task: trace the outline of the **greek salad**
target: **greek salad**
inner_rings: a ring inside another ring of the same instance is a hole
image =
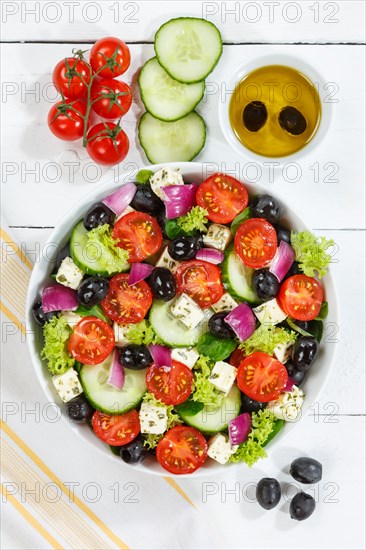
[[[173,474],[193,473],[208,460],[220,463],[243,462],[250,466],[266,455],[265,446],[281,429],[285,422],[294,422],[299,418],[305,396],[301,386],[311,371],[319,350],[327,308],[322,281],[331,260],[333,242],[305,231],[296,232],[282,220],[283,206],[269,194],[249,195],[243,182],[223,173],[215,173],[201,183],[184,181],[180,171],[167,167],[155,172],[143,170],[136,175],[136,182],[123,185],[90,208],[75,225],[66,246],[59,251],[51,277],[53,281],[45,287],[33,306],[33,316],[43,333],[42,359],[49,370],[55,390],[65,405],[67,413],[74,422],[90,424],[96,435],[127,463],[134,464],[153,454],[164,469]]]

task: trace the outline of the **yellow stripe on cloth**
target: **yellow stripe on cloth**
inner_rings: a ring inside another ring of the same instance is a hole
[[[15,324],[24,335],[26,334],[26,329],[24,323],[23,323],[7,308],[3,302],[0,302],[0,310]]]
[[[15,254],[19,257],[23,264],[25,264],[31,271],[33,267],[31,263],[21,248],[13,240],[7,233],[3,228],[0,228],[0,236],[6,244],[7,243],[14,250]]]
[[[175,480],[171,478],[166,476],[164,479],[167,483],[185,499],[192,507],[196,508],[195,504],[192,501],[189,497],[184,491],[178,484]]]

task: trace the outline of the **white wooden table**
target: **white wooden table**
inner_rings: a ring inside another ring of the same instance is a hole
[[[213,164],[223,171],[233,171],[245,180],[257,179],[285,196],[288,202],[316,232],[334,239],[338,246],[333,267],[342,319],[336,336],[339,341],[337,359],[325,390],[309,415],[286,441],[286,447],[273,450],[270,459],[250,472],[249,481],[256,481],[264,475],[277,476],[283,481],[291,481],[282,469],[301,454],[313,455],[324,463],[324,479],[319,486],[317,511],[311,519],[301,524],[290,522],[285,504],[280,510],[266,513],[245,496],[245,481],[234,474],[220,480],[180,480],[179,484],[196,506],[189,522],[181,500],[169,517],[161,518],[154,504],[144,526],[136,503],[134,523],[121,527],[121,534],[131,547],[155,548],[154,539],[141,536],[142,529],[166,528],[167,522],[181,521],[178,536],[169,528],[164,548],[243,548],[356,549],[364,547],[364,435],[365,431],[364,288],[365,106],[365,27],[365,2],[356,0],[278,2],[202,2],[198,1],[94,2],[2,1],[1,6],[2,115],[1,128],[2,177],[1,186],[2,211],[15,237],[32,260],[56,224],[72,205],[83,196],[92,194],[106,178],[122,176],[127,179],[147,162],[136,140],[136,120],[143,109],[136,90],[134,103],[123,124],[130,138],[131,148],[128,157],[118,170],[102,170],[90,163],[81,147],[56,140],[47,130],[46,118],[50,105],[56,100],[51,84],[51,73],[56,62],[70,53],[74,43],[86,50],[99,36],[118,35],[130,45],[132,61],[126,80],[135,83],[138,69],[152,54],[154,33],[161,23],[173,17],[189,15],[207,17],[220,27],[225,44],[222,59],[210,77],[207,97],[199,107],[208,125],[207,145],[196,160]],[[218,124],[218,90],[238,64],[269,53],[285,53],[300,57],[316,68],[330,86],[333,101],[333,119],[328,135],[313,154],[304,156],[299,165],[299,178],[290,171],[277,170],[272,181],[267,168],[259,163],[255,168],[238,158],[225,142]],[[16,527],[4,532],[3,548],[28,548],[17,543]],[[157,483],[156,478],[140,477],[129,472],[129,478],[148,488]],[[55,458],[64,455],[64,439],[53,440]],[[82,449],[79,462],[90,459],[90,449]],[[108,510],[99,510],[108,524]],[[50,456],[51,463],[57,468],[57,460]]]

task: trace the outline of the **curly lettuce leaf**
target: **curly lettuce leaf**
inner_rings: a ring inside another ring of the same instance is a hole
[[[272,412],[265,409],[256,413],[252,413],[252,428],[247,440],[239,446],[235,453],[229,458],[230,462],[245,462],[250,467],[254,465],[260,458],[266,458],[267,454],[263,448],[263,445],[267,443],[270,435],[273,431],[276,425],[277,419]]]
[[[258,351],[261,351],[269,355],[273,355],[274,350],[277,346],[282,344],[287,345],[291,345],[295,343],[297,336],[294,331],[289,331],[283,328],[272,325],[263,324],[258,327],[250,337],[246,341],[239,344],[239,347],[248,355]]]
[[[145,184],[149,182],[151,176],[155,175],[154,174],[151,170],[144,169],[140,169],[136,175],[136,179],[137,183],[141,184]]]
[[[93,229],[87,232],[87,241],[85,247],[85,252],[87,255],[89,262],[95,262],[99,269],[106,271],[109,275],[125,270],[129,255],[128,252],[117,245],[118,241],[112,237],[112,229],[108,224],[104,224]]]
[[[207,232],[206,224],[208,223],[208,217],[207,219],[208,211],[200,206],[195,206],[185,215],[178,218],[177,219],[178,224],[184,232],[189,233],[196,231],[203,233]]]
[[[150,324],[147,320],[144,320],[139,323],[129,325],[126,333],[126,337],[132,344],[143,345],[148,345],[152,343],[161,343],[155,332]]]
[[[327,253],[328,249],[333,247],[335,243],[332,239],[329,240],[324,237],[318,237],[307,231],[299,232],[300,233],[291,232],[291,244],[295,251],[297,261],[304,274],[310,277],[315,277],[316,275],[320,278],[326,275],[328,266],[332,259],[331,255]]]
[[[215,363],[208,357],[201,355],[194,367],[194,387],[193,392],[190,398],[191,399],[204,405],[221,405],[225,397],[225,394],[216,389],[208,379]]]
[[[148,403],[154,406],[159,406],[165,408],[167,413],[167,431],[171,428],[177,425],[182,423],[182,421],[178,415],[174,410],[173,406],[168,406],[163,403],[155,398],[153,394],[147,392],[143,398],[143,402]],[[144,434],[144,445],[151,449],[155,448],[159,442],[162,438],[164,434]]]
[[[43,329],[44,343],[41,353],[41,357],[46,361],[49,372],[54,375],[62,374],[75,365],[75,360],[68,351],[67,344],[72,331],[67,322],[67,319],[63,316],[58,317],[54,316],[46,323]]]

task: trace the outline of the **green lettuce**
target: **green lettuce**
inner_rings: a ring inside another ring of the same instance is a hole
[[[126,337],[132,344],[143,345],[148,345],[152,343],[161,343],[155,332],[150,324],[147,320],[144,320],[139,323],[135,324],[130,324],[128,328],[126,333]]]
[[[207,210],[199,206],[195,206],[185,215],[178,218],[177,219],[178,224],[183,231],[189,233],[196,231],[203,233],[207,232],[207,228],[205,224],[209,223],[207,218],[208,212]]]
[[[252,413],[252,428],[247,440],[239,446],[235,453],[229,458],[230,462],[245,462],[250,468],[254,464],[261,458],[266,458],[267,454],[263,448],[263,445],[267,443],[270,435],[273,431],[276,425],[277,418],[271,412],[265,409],[256,413]]]
[[[297,233],[291,232],[291,244],[295,251],[297,261],[304,274],[310,277],[314,277],[316,275],[321,279],[327,272],[328,266],[332,259],[331,255],[327,253],[327,249],[334,247],[334,241],[326,239],[325,237],[318,237],[307,231]]]
[[[261,351],[269,355],[273,355],[274,349],[281,344],[294,344],[298,335],[293,331],[289,331],[281,327],[277,327],[273,325],[261,324],[246,341],[239,344],[239,347],[248,355],[258,351]]]
[[[143,402],[148,403],[154,406],[159,406],[165,408],[167,413],[167,429],[166,431],[175,426],[182,423],[182,421],[174,410],[172,406],[168,406],[163,403],[155,398],[153,394],[147,392],[143,398]],[[145,441],[144,445],[151,449],[155,448],[159,442],[162,438],[164,434],[144,434]]]
[[[117,246],[118,240],[114,239],[112,235],[112,229],[108,224],[104,224],[93,229],[87,232],[87,241],[85,245],[85,252],[90,263],[95,262],[99,269],[105,271],[110,275],[125,270],[129,255],[127,251]]]
[[[70,354],[67,346],[72,330],[69,326],[65,317],[63,316],[58,317],[54,316],[46,323],[43,329],[44,345],[40,355],[47,363],[48,370],[54,375],[62,374],[70,368],[74,366],[75,360]]]
[[[145,184],[149,182],[151,176],[152,176],[155,174],[151,171],[146,169],[140,169],[136,175],[136,179],[137,183],[141,184]]]
[[[208,357],[201,355],[194,367],[194,387],[193,392],[190,398],[194,401],[207,405],[221,405],[225,396],[225,394],[216,389],[208,379],[215,363]]]

